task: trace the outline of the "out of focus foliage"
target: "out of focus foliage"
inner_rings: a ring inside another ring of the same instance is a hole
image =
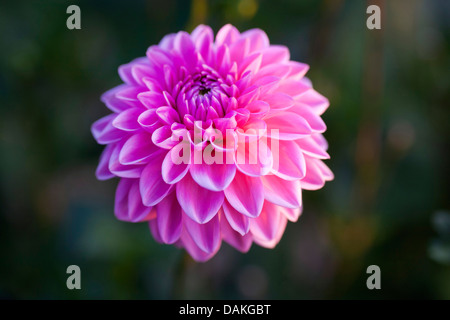
[[[370,31],[366,27],[366,1],[322,1],[203,0],[125,1],[112,0],[80,1],[6,1],[0,4],[0,298],[25,299],[217,298],[332,299],[411,298],[450,299],[449,236],[449,185],[450,17],[450,2],[445,0],[416,0],[370,1],[381,6],[383,29]],[[264,29],[273,43],[289,46],[292,59],[308,63],[311,67],[309,75],[318,91],[330,98],[331,106],[324,116],[332,159],[326,161],[337,177],[320,191],[304,192],[304,213],[297,223],[289,223],[283,238],[275,251],[253,246],[248,254],[242,254],[224,244],[219,254],[206,264],[196,264],[176,247],[156,244],[145,225],[116,221],[113,212],[114,190],[118,180],[96,182],[94,172],[102,147],[96,144],[90,133],[90,124],[108,111],[99,100],[100,93],[120,83],[116,67],[146,53],[147,47],[158,42],[165,34],[183,29],[190,31],[199,23],[210,24],[216,32],[224,23],[232,23],[241,30],[256,27]],[[66,267],[72,264],[81,266],[82,290],[69,291],[66,287]],[[81,30],[68,30],[66,9],[72,3],[81,7]],[[381,268],[381,290],[368,290],[366,268],[373,263]]]

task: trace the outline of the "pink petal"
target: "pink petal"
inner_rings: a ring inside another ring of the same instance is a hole
[[[131,71],[131,69],[133,65],[133,63],[129,63],[119,66],[118,71],[119,75],[123,82],[124,82],[129,85],[138,85],[138,82],[133,77]]]
[[[147,163],[151,157],[157,153],[162,151],[160,148],[152,143],[151,136],[150,134],[144,131],[144,132],[133,135],[125,142],[120,152],[119,157],[119,162],[124,165],[143,164]]]
[[[141,197],[139,191],[139,183],[138,179],[121,179],[118,185],[116,190],[115,205],[115,214],[118,219],[123,221],[136,222],[141,222],[147,220],[149,220],[152,207],[148,207],[143,205]]]
[[[163,91],[163,95],[165,102],[165,106],[170,106],[175,107],[176,105],[176,104],[173,97],[172,96],[168,91]]]
[[[114,177],[114,174],[110,171],[108,167],[111,155],[114,150],[115,145],[113,144],[108,144],[104,149],[100,157],[99,163],[98,165],[95,173],[98,180],[106,180]]]
[[[279,45],[271,45],[271,46],[267,48],[262,51],[263,57],[261,65],[262,67],[267,65],[274,64],[278,64],[289,61],[290,55],[289,50],[287,47]]]
[[[294,140],[298,139],[303,138],[310,135],[312,131],[307,121],[303,118],[295,113],[291,112],[282,112],[263,120],[267,123],[267,136],[277,138],[281,140]]]
[[[198,185],[192,178],[190,174],[187,174],[176,186],[176,190],[177,198],[184,211],[190,218],[199,223],[206,223],[212,219],[215,216],[222,205],[224,198],[223,192],[215,192],[204,188]]]
[[[319,142],[318,142],[320,138],[316,139],[312,137],[318,136],[318,134],[314,135],[310,137],[308,137],[294,141],[299,145],[303,153],[314,158],[323,159],[328,159],[330,158],[329,154],[325,151],[327,149],[323,147],[322,147]]]
[[[277,93],[267,94],[262,98],[265,102],[269,104],[271,111],[281,111],[286,110],[290,108],[294,105],[294,101],[293,98],[285,93],[281,92],[275,92]]]
[[[235,163],[237,168],[243,173],[249,176],[256,177],[262,176],[268,174],[272,168],[273,164],[273,156],[271,151],[263,139],[259,139],[248,143],[239,143],[235,155]]]
[[[191,39],[189,34],[183,31],[179,31],[175,37],[174,42],[174,49],[179,52],[181,57],[185,62],[184,66],[189,70],[194,70],[197,64],[198,59],[194,44]]]
[[[263,57],[261,53],[256,53],[249,56],[245,57],[243,61],[239,64],[239,74],[241,75],[248,71],[251,71],[252,73],[256,73],[259,71]]]
[[[116,97],[116,93],[120,91],[124,88],[128,86],[127,84],[124,84],[117,86],[105,92],[101,97],[101,101],[112,111],[116,113],[119,113],[129,108],[129,105]]]
[[[143,87],[133,86],[127,86],[122,88],[120,88],[122,89],[116,92],[116,97],[121,100],[128,104],[129,106],[134,107],[144,107],[138,98],[138,95],[146,91],[147,91],[147,89]]]
[[[94,122],[91,128],[92,135],[99,144],[108,144],[113,143],[118,141],[125,136],[124,132],[114,127],[112,124],[113,121],[118,114],[110,114]]]
[[[157,211],[157,215],[156,219],[157,225],[159,232],[160,237],[163,243],[171,244],[175,242],[180,238],[182,229],[182,210],[176,198],[175,193],[171,193],[164,198],[156,207]]]
[[[327,141],[323,135],[321,134],[315,134],[311,135],[311,137],[319,146],[325,150],[327,150],[329,146]]]
[[[301,185],[303,189],[310,190],[317,190],[323,187],[325,183],[327,177],[322,171],[322,166],[319,164],[323,162],[318,159],[312,158],[308,156],[305,156],[305,159],[307,167],[307,171],[305,177],[301,181]],[[329,176],[327,180],[331,180]]]
[[[251,233],[248,233],[242,236],[242,235],[234,230],[230,225],[229,221],[226,219],[221,219],[220,223],[221,225],[221,232],[223,240],[240,251],[244,253],[248,252],[252,244],[253,239]]]
[[[137,63],[132,66],[131,71],[133,77],[138,83],[141,87],[145,87],[147,83],[146,83],[145,79],[154,78],[158,77],[158,75],[160,72],[157,68],[148,61],[147,58],[144,58],[145,63]]]
[[[123,146],[123,142],[119,142],[115,147],[111,155],[108,167],[111,172],[115,175],[119,177],[126,178],[139,178],[144,167],[144,166],[139,164],[133,165],[124,165],[119,162],[119,157],[120,151]]]
[[[219,116],[217,112],[213,107],[209,106],[207,110],[207,114],[206,118],[207,120],[212,119],[210,120],[214,119],[219,118]]]
[[[254,140],[258,140],[259,138],[264,136],[267,130],[267,126],[266,122],[260,119],[254,118],[252,118],[247,121],[243,127],[242,125],[242,129],[237,130],[238,136],[240,139],[239,138],[239,142],[248,142]],[[249,137],[255,137],[255,139],[249,139]],[[242,110],[246,110],[248,109],[244,109]]]
[[[158,47],[168,51],[172,49],[173,49],[174,37],[175,39],[176,34],[172,33],[163,37],[161,41],[159,42]]]
[[[261,97],[267,95],[265,94],[270,94],[274,92],[277,88],[280,81],[280,77],[270,75],[263,77],[255,76],[252,82],[252,86],[257,86],[260,90],[260,95]],[[263,99],[261,98],[261,100],[265,100]]]
[[[300,179],[304,177],[306,173],[306,165],[302,150],[299,146],[295,141],[283,140],[279,140],[279,149],[278,147],[279,155],[275,159],[278,159],[278,164],[275,160],[272,171],[273,173],[283,179],[288,180],[296,180]]]
[[[165,182],[169,184],[173,184],[178,182],[185,176],[189,169],[190,165],[189,161],[185,162],[187,163],[182,162],[178,164],[177,161],[180,160],[177,156],[177,154],[181,150],[177,147],[184,142],[180,142],[180,144],[171,149],[166,155],[162,164],[162,176]],[[188,157],[190,160],[190,154]]]
[[[317,133],[322,133],[326,131],[326,125],[320,116],[315,113],[314,112],[309,106],[301,103],[297,103],[288,111],[290,111],[294,112],[299,115],[306,120],[311,128],[312,132]]]
[[[148,132],[152,133],[158,128],[163,125],[162,124],[159,117],[156,113],[156,109],[149,109],[140,114],[140,115],[137,120],[141,127]]]
[[[285,180],[273,175],[266,175],[261,178],[264,188],[264,195],[266,200],[278,205],[285,207],[292,208],[299,208],[302,204],[302,200],[301,185],[300,181],[289,181]]]
[[[194,180],[201,186],[207,189],[214,191],[221,191],[228,187],[231,182],[234,178],[236,172],[236,168],[234,164],[227,164],[226,153],[220,152],[222,151],[215,150],[215,156],[222,159],[222,163],[213,163],[209,164],[205,163],[198,164],[192,163],[190,168],[190,172]]]
[[[165,125],[156,129],[153,133],[151,137],[151,139],[155,145],[156,145],[161,148],[167,149],[171,149],[174,146],[179,143],[177,139],[172,138],[172,131],[170,126],[169,125]]]
[[[137,96],[139,100],[146,108],[151,109],[166,105],[166,102],[164,96],[160,93],[158,92],[149,91],[141,93]]]
[[[239,31],[233,26],[230,24],[228,24],[224,26],[218,31],[215,41],[217,47],[218,47],[224,44],[228,45],[236,41],[240,35]]]
[[[220,247],[220,242],[219,245],[215,250],[214,252],[208,253],[200,249],[198,245],[196,244],[187,230],[183,230],[181,238],[183,246],[186,249],[193,259],[199,262],[204,262],[208,260],[216,254]]]
[[[243,91],[239,97],[237,99],[239,105],[241,106],[245,106],[255,100],[258,100],[260,96],[261,88],[255,85],[252,85]]]
[[[137,108],[131,108],[122,112],[113,120],[112,125],[117,128],[124,131],[134,131],[139,130],[140,126],[137,120],[139,116],[145,109]]]
[[[334,175],[333,173],[323,161],[317,161],[317,165],[318,165],[321,171],[323,176],[326,181],[330,181],[334,179]]]
[[[139,188],[139,181],[136,179],[130,189],[128,196],[128,206],[129,212],[128,214],[131,222],[140,222],[149,220],[155,218],[152,211],[152,207],[144,206],[140,193]]]
[[[284,79],[279,82],[279,84],[277,90],[277,92],[284,93],[295,99],[301,96],[311,88],[303,83],[305,82],[293,79]]]
[[[252,233],[255,243],[268,248],[273,248],[280,240],[284,232],[285,228],[287,224],[287,218],[281,213],[282,207],[273,204],[269,202],[265,202],[264,206],[261,213],[259,217],[250,220],[250,232]]]
[[[286,64],[270,64],[272,65],[267,65],[263,67],[261,67],[257,74],[254,77],[255,80],[266,77],[274,77],[283,78],[290,72],[291,68]]]
[[[251,40],[248,38],[243,38],[241,37],[240,39],[233,43],[229,45],[230,53],[230,57],[232,61],[238,62],[238,63],[244,59],[244,57],[248,56],[250,51],[250,44]],[[241,78],[238,82],[244,78],[245,77],[241,77]],[[238,86],[240,88],[241,88],[239,84]]]
[[[307,105],[312,108],[315,114],[319,115],[323,114],[328,107],[329,107],[329,103],[328,99],[313,89],[311,89],[305,93],[300,97],[298,101]]]
[[[260,178],[250,177],[238,171],[237,171],[234,179],[230,185],[224,191],[226,198],[231,206],[239,212],[250,217],[256,217],[260,214],[264,201],[264,189]]]
[[[237,109],[230,112],[232,113],[236,121],[237,125],[237,127],[241,127],[245,125],[249,119],[250,117],[250,111],[246,109],[242,108]]]
[[[222,74],[223,75],[225,75],[230,71],[231,61],[229,49],[227,45],[221,45],[223,46],[219,46],[215,57],[216,69],[218,69],[218,72]]]
[[[263,30],[254,28],[256,29],[251,29],[244,32],[241,35],[242,38],[251,40],[250,41],[250,52],[257,51],[261,50],[268,47],[270,43],[267,35]]]
[[[286,63],[290,68],[289,74],[286,76],[290,78],[298,80],[302,79],[309,69],[309,65],[295,61],[290,61]]]
[[[120,179],[120,180],[116,189],[115,200],[114,212],[117,219],[125,221],[128,221],[129,217],[128,212],[128,196],[129,190],[135,179]]]
[[[177,112],[172,107],[164,106],[163,107],[159,107],[156,111],[156,113],[161,120],[165,123],[169,125],[173,125],[171,124],[175,122],[180,122],[179,116]]]
[[[224,201],[223,206],[223,212],[231,228],[243,236],[249,231],[249,218],[246,216],[237,211],[226,201]]]
[[[146,54],[149,60],[150,61],[154,64],[161,68],[165,65],[172,65],[173,62],[169,53],[161,48],[155,45],[153,45],[148,48]]]
[[[146,57],[142,57],[133,60],[129,63],[120,66],[118,71],[121,78],[124,82],[130,85],[135,86],[143,86],[144,84],[142,80],[147,74],[136,73],[136,68],[140,68],[144,67],[148,68],[149,63]]]
[[[140,180],[140,191],[143,201],[144,205],[148,206],[152,206],[158,204],[161,200],[165,198],[167,194],[171,191],[173,185],[168,184],[163,181],[161,174],[161,168],[163,159],[165,155],[163,154],[157,157],[156,157],[148,164],[147,164],[142,172]]]
[[[195,45],[197,50],[200,54],[204,62],[209,63],[210,61],[210,55],[212,44],[214,39],[214,35],[212,29],[208,26],[203,25],[199,25],[191,32],[191,37]]]
[[[301,207],[293,209],[289,208],[284,208],[284,206],[281,210],[282,214],[290,221],[292,222],[296,222],[300,216],[302,212],[303,207]]]
[[[215,215],[211,220],[206,223],[201,224],[191,219],[187,216],[184,216],[183,222],[186,229],[191,237],[201,250],[207,253],[214,252],[220,244],[221,240],[220,229],[219,216]]]
[[[253,101],[246,106],[246,109],[249,110],[252,115],[253,116],[257,115],[258,116],[262,116],[266,114],[270,109],[270,105],[267,102],[259,100],[254,100],[256,101]]]
[[[153,219],[149,221],[149,228],[155,240],[160,243],[164,243],[159,233],[158,225],[156,219]]]

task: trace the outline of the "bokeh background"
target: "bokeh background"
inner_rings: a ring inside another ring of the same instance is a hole
[[[245,299],[450,299],[450,204],[449,200],[450,2],[446,0],[345,1],[182,0],[134,1],[103,0],[89,1],[8,1],[0,2],[0,298],[15,299]],[[120,83],[116,67],[146,53],[147,47],[158,42],[165,34],[182,30],[191,31],[199,22],[211,25],[215,32],[224,24],[231,23],[241,30],[257,27],[264,29],[273,43],[290,47],[292,59],[308,63],[315,88],[330,99],[331,105],[325,115],[331,158],[327,162],[336,178],[319,191],[303,193],[304,213],[297,223],[289,223],[280,244],[273,251],[255,246],[245,255],[224,244],[218,255],[206,263],[196,263],[176,247],[157,244],[144,224],[118,222],[113,215],[114,191],[118,180],[96,181],[94,173],[102,147],[96,144],[90,133],[90,124],[109,112],[99,100],[101,93]],[[369,31],[366,26],[368,4],[380,5],[382,13],[382,29]],[[66,289],[66,267],[72,264],[80,265],[82,290]],[[68,30],[66,9],[72,3],[81,7],[81,30]],[[381,268],[381,290],[368,290],[366,268],[373,263]]]

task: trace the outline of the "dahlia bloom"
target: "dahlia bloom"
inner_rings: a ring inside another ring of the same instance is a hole
[[[247,252],[253,242],[263,247],[272,248],[280,241],[288,220],[296,222],[302,210],[302,189],[313,190],[321,188],[326,181],[334,179],[332,173],[322,160],[328,158],[326,141],[322,134],[327,129],[320,115],[328,108],[328,100],[313,89],[310,81],[304,76],[309,67],[305,64],[290,60],[289,50],[283,46],[270,44],[267,36],[262,30],[254,29],[241,33],[231,25],[223,26],[214,38],[211,27],[200,25],[190,34],[183,31],[165,36],[158,45],[151,46],[144,56],[119,67],[119,75],[124,83],[104,93],[101,99],[112,112],[92,124],[92,133],[97,142],[106,146],[100,158],[96,174],[99,180],[119,177],[115,200],[115,215],[120,220],[132,222],[148,221],[151,232],[158,242],[184,247],[196,261],[206,261],[216,254],[223,241],[243,252]]]

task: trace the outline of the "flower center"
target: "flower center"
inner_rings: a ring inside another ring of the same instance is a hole
[[[211,91],[211,89],[206,87],[200,87],[199,92],[199,94],[203,96],[204,95],[205,95]]]
[[[193,122],[197,121],[206,122],[218,118],[224,117],[226,110],[228,98],[227,90],[229,86],[215,70],[206,68],[197,71],[196,73],[188,75],[185,79],[178,84],[176,92],[174,96],[176,103],[176,107],[182,121],[189,127]]]

